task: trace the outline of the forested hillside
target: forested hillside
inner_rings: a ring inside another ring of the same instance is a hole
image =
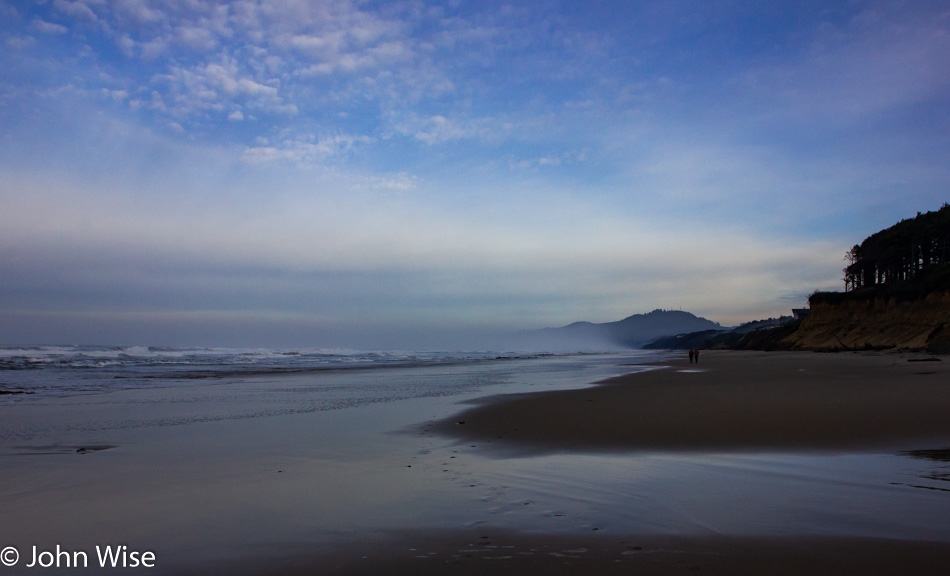
[[[904,220],[891,227],[871,235],[859,245],[855,245],[846,255],[849,264],[844,270],[845,291],[858,291],[865,288],[887,285],[914,280],[921,280],[950,266],[950,204],[945,203],[938,211],[918,213],[916,217]]]

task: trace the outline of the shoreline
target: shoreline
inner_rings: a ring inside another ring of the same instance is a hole
[[[437,424],[437,432],[464,442],[492,440],[496,450],[520,453],[575,451],[720,452],[743,451],[882,451],[950,448],[950,419],[946,418],[946,406],[950,406],[950,362],[907,354],[827,354],[807,352],[766,352],[704,351],[698,364],[679,358],[647,370],[604,380],[589,388],[488,397]]]

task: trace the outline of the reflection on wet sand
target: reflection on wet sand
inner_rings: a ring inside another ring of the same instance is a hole
[[[934,449],[914,450],[901,452],[901,455],[913,458],[933,462],[933,466],[929,471],[918,473],[918,478],[924,480],[935,482],[943,482],[950,483],[950,448],[943,449]],[[893,484],[898,485],[927,490],[950,493],[950,484],[941,485],[930,484],[926,485],[920,484],[898,483]]]

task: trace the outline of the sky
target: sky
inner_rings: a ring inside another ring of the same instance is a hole
[[[0,0],[0,345],[73,344],[469,349],[489,346],[496,334],[586,321],[606,322],[657,309],[682,309],[726,325],[789,314],[815,290],[841,290],[845,251],[872,233],[950,200],[950,6],[946,2],[804,1],[406,1]]]

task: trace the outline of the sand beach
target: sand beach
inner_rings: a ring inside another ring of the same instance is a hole
[[[743,574],[940,574],[950,562],[950,426],[944,417],[950,404],[950,365],[945,359],[913,354],[847,354],[704,352],[698,365],[683,357],[547,360],[514,360],[485,365],[258,377],[76,396],[34,404],[17,399],[1,406],[0,545],[17,549],[21,562],[3,569],[6,574],[114,572],[97,565],[96,546],[119,545],[156,555],[155,565],[124,570],[154,574]],[[461,394],[428,393],[329,409],[293,410],[334,390],[370,379],[405,389],[450,381],[467,391]],[[88,566],[27,567],[33,554],[59,551],[87,553]]]
[[[568,450],[707,451],[789,450],[793,451],[894,450],[950,445],[950,362],[928,355],[713,351],[703,353],[696,364],[681,360],[657,365],[655,369],[612,378],[593,388],[484,399],[483,404],[443,422],[439,431],[467,439],[493,439],[512,449],[547,451]]]

